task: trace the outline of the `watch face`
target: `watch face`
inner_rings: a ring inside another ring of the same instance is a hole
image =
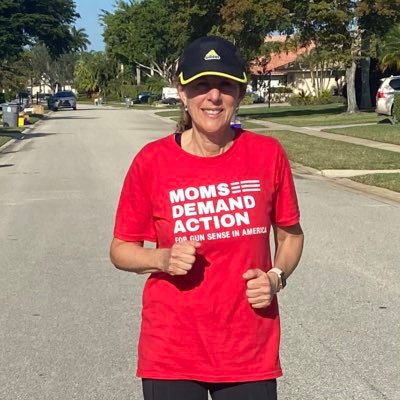
[[[283,289],[286,285],[286,278],[284,272],[282,272],[280,276],[281,278],[282,287]]]

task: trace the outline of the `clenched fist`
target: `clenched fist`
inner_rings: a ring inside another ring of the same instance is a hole
[[[187,241],[179,243],[175,243],[170,250],[169,258],[166,269],[163,271],[171,275],[185,275],[191,270],[196,259],[196,251],[201,245],[201,243],[196,241]]]
[[[278,282],[271,275],[257,268],[258,269],[250,269],[246,271],[243,275],[243,277],[246,281],[246,287],[247,285],[246,293],[248,301],[253,308],[258,309],[264,308],[268,307],[271,303],[274,295],[276,294]]]

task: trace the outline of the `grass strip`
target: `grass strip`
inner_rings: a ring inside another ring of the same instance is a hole
[[[283,145],[288,155],[289,159],[300,164],[321,170],[324,169],[354,169],[358,170],[369,169],[400,169],[400,153],[397,153],[339,141],[315,137],[295,132],[287,131],[265,131],[261,133],[277,138]]]
[[[168,111],[163,111],[157,112],[154,114],[163,117],[177,117],[177,119],[180,115],[180,111],[178,110],[172,110]]]
[[[353,114],[343,113],[332,115],[315,115],[296,117],[288,116],[286,117],[272,116],[265,118],[261,119],[266,120],[273,122],[295,126],[322,126],[343,125],[358,124],[378,122],[385,118],[384,117],[380,117],[373,113],[362,112]]]
[[[4,145],[6,143],[10,140],[16,137],[18,137],[25,128],[24,127],[16,128],[5,128],[2,126],[0,126],[0,146]]]
[[[357,124],[374,122],[378,122],[386,118],[382,116],[379,116],[373,112],[361,112],[349,114],[343,104],[327,104],[329,105],[307,106],[277,106],[269,108],[265,107],[257,107],[241,109],[239,113],[239,117],[258,119],[284,124],[296,126],[325,126],[340,125]]]
[[[3,136],[0,136],[0,147],[6,143],[10,140],[11,140],[11,137]],[[1,135],[1,132],[0,134]]]
[[[377,125],[354,127],[343,128],[333,129],[329,129],[325,130],[326,132],[335,133],[343,135],[366,139],[375,141],[400,145],[400,124],[395,125],[383,124],[377,124]]]
[[[393,191],[400,192],[400,173],[392,173],[384,174],[381,173],[377,174],[371,174],[353,177],[349,179],[364,184],[374,186],[388,189]]]

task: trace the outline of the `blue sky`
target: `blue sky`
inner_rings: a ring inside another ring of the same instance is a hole
[[[76,8],[77,12],[81,15],[81,18],[77,20],[75,24],[77,28],[84,28],[89,36],[91,43],[88,49],[98,51],[104,50],[104,45],[102,35],[103,29],[99,21],[99,15],[102,9],[109,11],[113,11],[115,0],[75,0]]]

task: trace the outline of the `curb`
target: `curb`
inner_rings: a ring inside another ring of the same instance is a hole
[[[294,175],[298,175],[302,176],[306,175],[317,176],[325,180],[327,180],[337,185],[343,186],[356,191],[366,193],[372,196],[381,200],[385,200],[399,204],[400,202],[400,193],[383,188],[371,185],[368,185],[357,182],[345,177],[333,177],[326,175],[322,171],[296,163],[290,161],[293,171]]]

